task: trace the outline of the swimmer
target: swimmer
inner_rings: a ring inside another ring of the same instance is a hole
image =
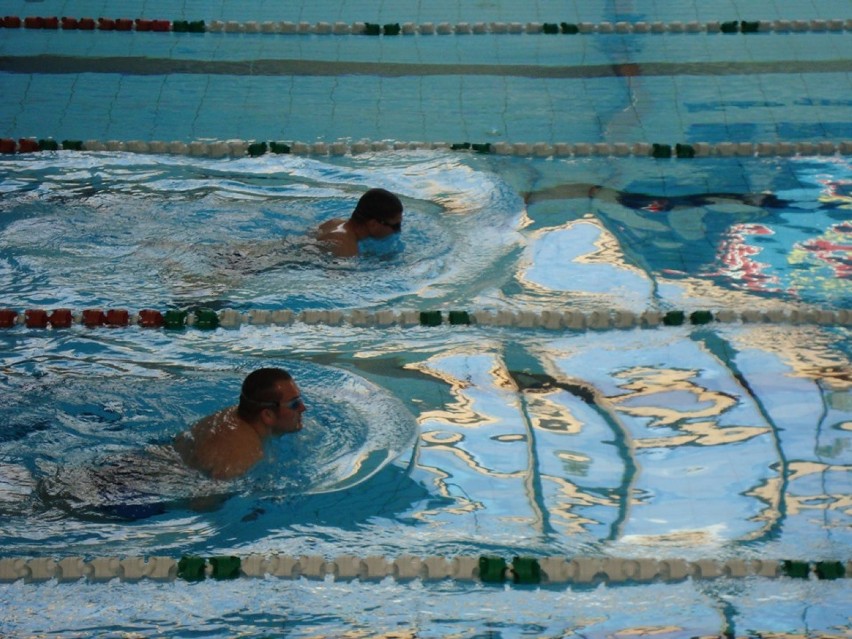
[[[187,431],[177,436],[174,441],[174,448],[187,465],[204,473],[216,480],[227,480],[242,476],[264,457],[263,444],[270,437],[293,433],[302,429],[302,414],[306,409],[298,388],[290,373],[278,368],[261,368],[248,375],[242,385],[239,404],[221,410],[200,420]]]
[[[359,254],[358,242],[367,238],[382,239],[400,232],[403,215],[403,205],[397,196],[385,189],[373,188],[364,193],[348,220],[338,219],[329,220],[321,224],[317,233],[317,239],[322,247],[338,257],[353,257]]]

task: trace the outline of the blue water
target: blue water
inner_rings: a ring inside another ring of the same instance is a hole
[[[385,326],[296,322],[177,332],[138,328],[0,329],[0,553],[3,557],[283,555],[603,557],[833,561],[850,558],[850,327],[839,322],[729,322],[653,328],[563,330],[489,326]],[[157,309],[398,311],[618,311],[806,312],[850,309],[852,170],[848,156],[790,157],[763,149],[760,156],[657,160],[647,157],[517,157],[442,150],[207,159],[174,155],[63,152],[0,156],[0,307]],[[836,145],[851,138],[849,31],[561,35],[523,34],[385,36],[81,32],[2,28],[0,32],[0,138],[113,141],[243,141],[435,143],[807,143]],[[0,635],[11,637],[294,636],[546,637],[847,636],[849,582],[756,577],[614,585],[491,586],[472,581],[268,579],[0,583]],[[0,0],[0,14],[205,20],[405,23],[846,20],[848,0],[701,3],[413,2],[230,3],[217,0],[131,3]],[[197,419],[236,400],[244,374],[263,365],[291,369],[308,404],[304,431],[270,443],[265,461],[239,482],[212,482],[179,464],[168,442]],[[377,185],[397,192],[407,208],[400,243],[373,245],[358,260],[331,260],[310,239],[319,222],[348,214],[363,191]]]
[[[848,555],[849,330],[839,325],[732,324],[597,331],[473,327],[370,327],[295,324],[175,331],[127,329],[3,329],[0,470],[3,556],[300,555],[528,555],[836,560]],[[839,309],[849,308],[849,164],[844,160],[719,159],[678,164],[628,159],[530,160],[423,151],[328,160],[284,156],[219,161],[116,154],[65,153],[3,159],[0,249],[5,305],[15,308],[159,308],[468,310]],[[469,583],[287,581],[274,578],[228,584],[6,584],[2,589],[11,636],[62,629],[63,635],[132,632],[155,637],[164,623],[172,633],[328,635],[349,628],[381,633],[403,628],[429,636],[489,632],[505,635],[626,632],[651,627],[672,638],[735,629],[827,633],[845,625],[846,583],[755,579],[670,584],[500,589]],[[272,443],[266,461],[244,479],[225,486],[193,475],[165,452],[169,439],[195,420],[235,400],[244,374],[266,364],[292,369],[309,405],[304,432]],[[333,260],[312,246],[309,230],[326,218],[346,214],[367,185],[398,191],[407,207],[401,245],[354,260]],[[96,602],[97,615],[64,615],[50,602],[75,592]],[[287,601],[271,610],[259,601]]]

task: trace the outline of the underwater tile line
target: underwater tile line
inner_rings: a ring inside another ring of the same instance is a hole
[[[342,75],[362,75],[384,77],[433,76],[487,76],[547,79],[582,79],[637,76],[650,77],[799,74],[840,73],[852,72],[852,59],[824,60],[738,61],[703,62],[656,62],[621,64],[567,65],[509,64],[424,63],[378,62],[337,60],[333,61],[286,59],[221,60],[217,61],[123,56],[107,57],[69,56],[44,54],[32,56],[0,56],[0,72],[20,74],[72,74],[93,73],[147,76],[180,74],[277,77],[282,76],[334,77]]]
[[[223,21],[110,18],[39,16],[6,16],[0,19],[0,28],[14,29],[142,32],[211,33],[255,33],[289,35],[362,35],[366,36],[457,35],[507,34],[545,35],[674,34],[730,34],[836,32],[852,30],[852,18],[802,20],[792,19],[763,20],[695,21],[651,21],[581,22],[577,23],[532,21],[526,22],[479,21],[475,22],[394,22],[381,24],[357,21],[353,23],[338,21],[301,22],[285,21]]]
[[[499,556],[422,557],[403,555],[392,560],[381,556],[361,557],[346,555],[330,559],[321,556],[251,555],[244,557],[229,555],[210,557],[185,555],[177,560],[171,557],[98,557],[88,561],[81,557],[49,558],[0,558],[0,583],[17,582],[74,581],[107,582],[116,579],[132,582],[148,579],[160,581],[253,578],[276,577],[288,579],[332,577],[336,580],[380,580],[390,577],[396,580],[471,580],[494,584],[619,584],[661,582],[681,582],[688,579],[751,578],[817,580],[836,580],[852,576],[852,561],[818,560],[732,559],[725,561],[706,559],[691,561],[675,559],[596,557],[530,557],[516,556],[509,562]]]
[[[211,330],[219,328],[237,328],[244,324],[259,325],[290,326],[294,324],[388,328],[394,326],[406,328],[416,327],[469,326],[580,331],[587,330],[614,330],[741,323],[748,324],[780,324],[834,326],[852,326],[852,309],[824,309],[720,310],[671,311],[648,310],[641,313],[618,309],[586,311],[558,309],[538,311],[486,310],[471,311],[457,310],[352,310],[253,310],[242,312],[233,309],[215,310],[208,308],[197,308],[191,311],[175,309],[162,311],[148,308],[132,314],[128,309],[117,308],[107,309],[91,308],[76,312],[66,308],[47,309],[27,309],[22,313],[10,308],[0,308],[0,329],[68,329],[75,325],[90,328],[125,328],[136,326],[143,328],[182,330],[188,328]]]

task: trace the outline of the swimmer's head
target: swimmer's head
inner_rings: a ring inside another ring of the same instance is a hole
[[[367,227],[370,237],[381,238],[400,232],[402,223],[403,209],[402,203],[396,195],[382,188],[372,188],[362,195],[351,216],[353,220]]]
[[[241,418],[253,424],[258,431],[266,435],[279,435],[296,432],[302,429],[302,414],[306,409],[299,388],[288,372],[278,368],[264,368],[253,372],[244,380],[238,408],[238,412]]]
[[[277,388],[277,383],[292,381],[292,376],[286,370],[279,368],[261,368],[250,373],[245,379],[242,385],[238,410],[240,417],[248,421],[256,420],[263,408],[268,408],[280,401],[279,392]]]

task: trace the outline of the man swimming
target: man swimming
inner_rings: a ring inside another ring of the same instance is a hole
[[[362,195],[348,220],[332,219],[321,224],[317,233],[317,239],[322,247],[338,257],[353,257],[359,254],[358,242],[367,238],[382,239],[400,231],[403,217],[403,205],[398,197],[385,189],[373,188]]]
[[[187,431],[177,436],[174,441],[174,448],[187,465],[200,471],[217,480],[227,480],[242,476],[264,457],[263,444],[270,437],[293,433],[302,429],[302,414],[306,409],[298,387],[290,374],[281,368],[261,368],[249,374],[243,382],[238,405],[226,408],[200,420]]]

